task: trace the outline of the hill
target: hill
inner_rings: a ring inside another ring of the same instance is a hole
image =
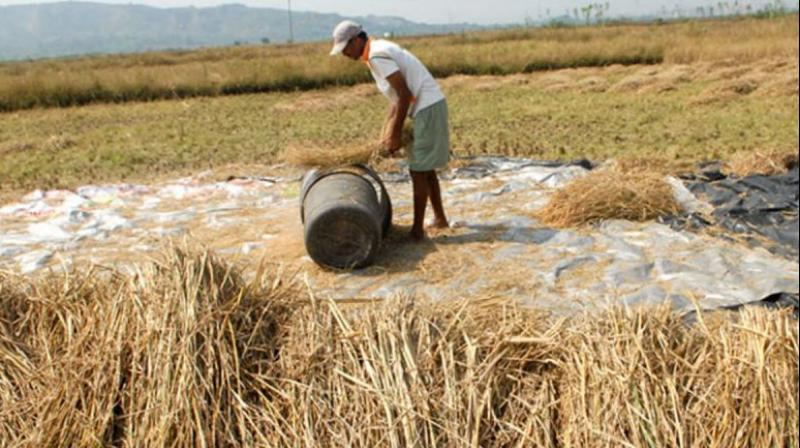
[[[0,6],[0,60],[9,60],[98,53],[122,53],[166,49],[180,49],[264,42],[284,43],[291,38],[287,10],[269,8],[254,8],[236,4],[205,8],[186,7],[178,8],[160,8],[138,5],[116,5],[87,2],[60,2],[47,4]],[[356,18],[373,34],[392,33],[396,35],[431,34],[479,28],[470,24],[432,25],[412,22],[398,17],[367,16]],[[334,14],[292,11],[293,37],[296,42],[329,39],[331,29],[344,17]]]

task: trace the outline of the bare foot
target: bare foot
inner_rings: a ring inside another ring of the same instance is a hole
[[[444,229],[449,228],[449,224],[446,219],[442,220],[437,219],[428,227],[438,229]]]
[[[419,242],[423,240],[425,236],[424,230],[420,229],[415,229],[413,227],[409,234],[410,239],[415,242]]]

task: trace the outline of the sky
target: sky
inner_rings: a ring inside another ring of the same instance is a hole
[[[386,15],[397,16],[418,22],[444,24],[465,22],[483,24],[523,23],[527,20],[539,21],[571,12],[574,8],[594,3],[606,3],[606,0],[543,0],[535,1],[513,0],[293,0],[168,0],[164,1],[141,0],[93,0],[100,3],[129,4],[142,4],[159,7],[180,7],[185,6],[206,7],[229,3],[238,3],[256,7],[286,8],[289,1],[293,10],[335,13],[345,16]],[[693,13],[701,6],[716,6],[720,1],[713,0],[609,0],[609,16],[629,16],[667,12],[672,13],[678,8],[685,13]],[[776,0],[739,0],[740,5],[749,4],[757,9]],[[0,0],[0,5],[47,3],[27,0]],[[786,7],[796,7],[798,0],[782,0]],[[724,3],[734,4],[734,0],[728,0]]]

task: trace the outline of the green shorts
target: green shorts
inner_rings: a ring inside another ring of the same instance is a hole
[[[430,171],[445,168],[449,162],[450,154],[449,137],[448,110],[446,100],[440,101],[417,112],[413,121],[413,133],[414,139],[412,149],[408,155],[410,171]]]

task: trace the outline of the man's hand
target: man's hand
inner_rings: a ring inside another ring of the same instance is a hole
[[[394,155],[400,148],[401,144],[401,137],[393,132],[388,136],[386,137],[382,143],[387,150],[390,155]]]

